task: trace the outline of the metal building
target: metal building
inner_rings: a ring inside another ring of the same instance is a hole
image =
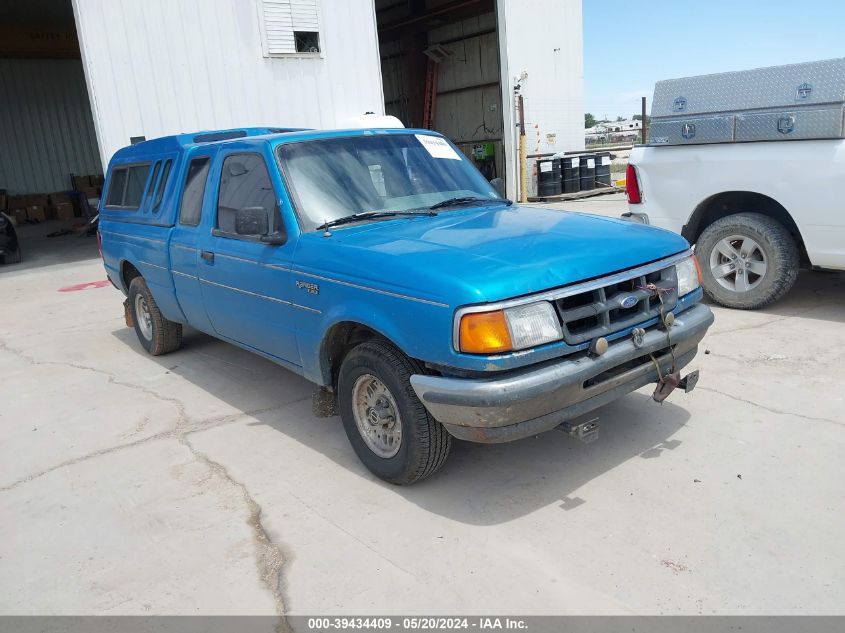
[[[249,126],[341,127],[362,113],[395,114],[407,126],[430,127],[446,134],[486,172],[506,179],[509,195],[516,195],[516,131],[515,88],[524,95],[528,152],[583,149],[583,113],[581,0],[143,0],[3,0],[0,11],[0,188],[17,195],[71,188],[70,174],[100,173],[114,151],[136,139],[197,130]]]

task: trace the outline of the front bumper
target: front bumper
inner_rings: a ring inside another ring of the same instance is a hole
[[[613,341],[606,353],[598,357],[586,355],[565,358],[511,372],[504,376],[473,379],[416,374],[411,377],[411,383],[418,397],[430,413],[456,438],[485,443],[507,442],[546,431],[657,380],[657,370],[649,355],[654,353],[664,374],[669,371],[672,361],[668,348],[666,330],[655,328],[645,334],[642,347],[636,347],[630,338]],[[698,304],[677,315],[669,332],[674,350],[676,368],[681,369],[694,358],[699,343],[713,321],[713,314],[707,306]]]

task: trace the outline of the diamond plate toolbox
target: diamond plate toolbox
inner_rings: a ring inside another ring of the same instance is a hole
[[[721,143],[734,141],[734,116],[717,116],[715,117],[693,117],[681,119],[652,119],[651,125],[649,129],[649,139],[651,144],[667,144],[671,145],[688,144]]]
[[[845,58],[660,81],[656,84],[651,113],[652,120],[648,141],[650,145],[670,145],[699,143],[795,140],[818,138],[845,138]]]

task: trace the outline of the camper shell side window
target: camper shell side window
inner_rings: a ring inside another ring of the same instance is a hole
[[[136,211],[141,207],[148,184],[151,162],[146,162],[121,166],[113,168],[112,172],[109,178],[109,186],[106,196],[105,208]]]

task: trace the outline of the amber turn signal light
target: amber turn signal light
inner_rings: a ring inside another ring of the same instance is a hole
[[[480,354],[487,354],[512,350],[512,344],[510,335],[503,311],[470,313],[463,316],[460,323],[459,336],[460,351],[467,353]]]
[[[699,285],[703,283],[701,267],[696,255],[692,255],[692,260],[694,263],[698,279]]]

